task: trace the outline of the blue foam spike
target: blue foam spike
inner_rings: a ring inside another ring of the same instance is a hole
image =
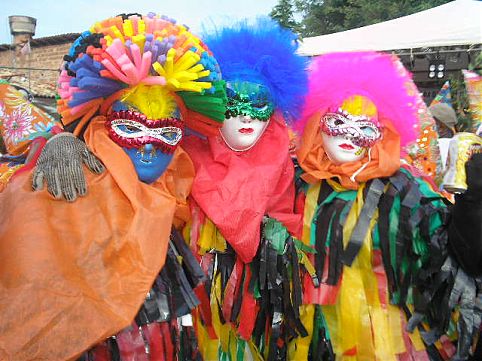
[[[154,63],[156,60],[158,56],[159,50],[158,46],[155,43],[153,46],[152,44],[151,51],[152,55],[151,59],[151,63]]]
[[[75,107],[75,106],[83,104],[89,101],[100,97],[98,93],[86,92],[78,92],[73,94],[73,99],[68,102],[68,106],[71,107]]]
[[[105,68],[101,63],[97,61],[93,61],[93,68],[94,68],[96,72],[100,73],[100,71],[105,69]]]
[[[81,79],[78,83],[80,89],[87,90],[91,89],[94,91],[102,93],[101,95],[110,94],[122,88],[121,84],[113,80],[102,78],[97,78],[88,77]]]
[[[77,70],[76,75],[77,78],[90,77],[94,77],[99,78],[100,76],[100,74],[96,72],[94,72],[87,68],[81,68]]]
[[[143,48],[144,53],[148,51],[151,51],[152,54],[151,46],[151,42],[147,40],[146,40],[144,44],[144,50]]]

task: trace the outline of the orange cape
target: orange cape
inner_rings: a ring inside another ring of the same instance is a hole
[[[90,124],[86,134],[86,141],[95,154],[102,160],[108,170],[98,177],[87,172],[88,194],[72,203],[55,200],[45,191],[32,193],[30,177],[26,174],[18,175],[0,195],[0,307],[0,360],[56,360],[73,359],[93,345],[114,334],[131,323],[164,262],[172,224],[176,215],[183,219],[188,213],[186,201],[194,174],[192,163],[186,153],[179,147],[168,169],[155,184],[149,185],[139,182],[131,161],[122,149],[110,140],[104,128],[104,118],[98,116]]]
[[[400,138],[397,132],[391,123],[386,119],[382,119],[382,123],[384,127],[382,133],[382,139],[375,144],[371,150],[371,160],[367,167],[359,174],[356,177],[355,182],[350,180],[350,176],[356,172],[367,161],[367,157],[359,161],[336,165],[328,158],[323,148],[322,138],[320,134],[320,122],[323,112],[316,112],[309,120],[304,130],[300,147],[297,152],[297,157],[300,165],[305,172],[301,177],[310,184],[315,183],[323,179],[337,178],[343,187],[350,189],[356,189],[360,183],[376,178],[391,176],[400,168]]]

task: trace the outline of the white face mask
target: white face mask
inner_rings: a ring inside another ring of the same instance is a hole
[[[368,148],[361,147],[353,143],[350,138],[343,135],[332,136],[325,133],[321,132],[323,143],[323,147],[328,157],[333,163],[338,164],[353,162],[363,159],[365,156]]]
[[[262,136],[268,125],[270,120],[264,121],[253,119],[249,116],[238,115],[240,116],[230,118],[225,120],[223,126],[220,131],[223,139],[230,148],[235,151],[245,151],[253,147]]]

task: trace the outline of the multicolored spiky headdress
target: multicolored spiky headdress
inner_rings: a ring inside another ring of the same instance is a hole
[[[297,47],[297,36],[289,30],[282,28],[275,22],[267,18],[260,18],[253,24],[249,24],[245,21],[228,28],[220,29],[203,37],[205,42],[213,53],[221,68],[224,80],[228,82],[243,81],[260,84],[268,89],[273,101],[275,108],[292,119],[297,119],[302,106],[307,87],[307,76],[306,71],[308,60],[296,54]]]
[[[65,125],[76,124],[76,132],[80,131],[94,114],[105,114],[113,103],[129,94],[138,94],[144,92],[151,86],[161,89],[167,103],[175,101],[182,113],[186,113],[184,119],[188,127],[205,134],[216,134],[224,119],[226,99],[224,83],[221,78],[218,64],[206,46],[184,26],[176,24],[174,20],[151,13],[145,16],[137,14],[121,15],[98,22],[76,40],[68,55],[64,57],[66,61],[65,68],[61,73],[58,85],[58,92],[61,98],[58,102],[58,110]]]

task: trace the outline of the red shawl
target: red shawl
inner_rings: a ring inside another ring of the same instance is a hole
[[[289,140],[287,127],[273,115],[263,135],[255,146],[245,152],[235,152],[228,147],[220,136],[212,137],[205,141],[193,136],[185,138],[183,145],[194,163],[196,174],[191,193],[193,198],[208,217],[212,220],[226,240],[234,249],[243,262],[249,263],[256,254],[260,239],[260,225],[265,214],[282,222],[293,235],[299,234],[301,224],[300,217],[294,214],[294,168],[289,153]]]

